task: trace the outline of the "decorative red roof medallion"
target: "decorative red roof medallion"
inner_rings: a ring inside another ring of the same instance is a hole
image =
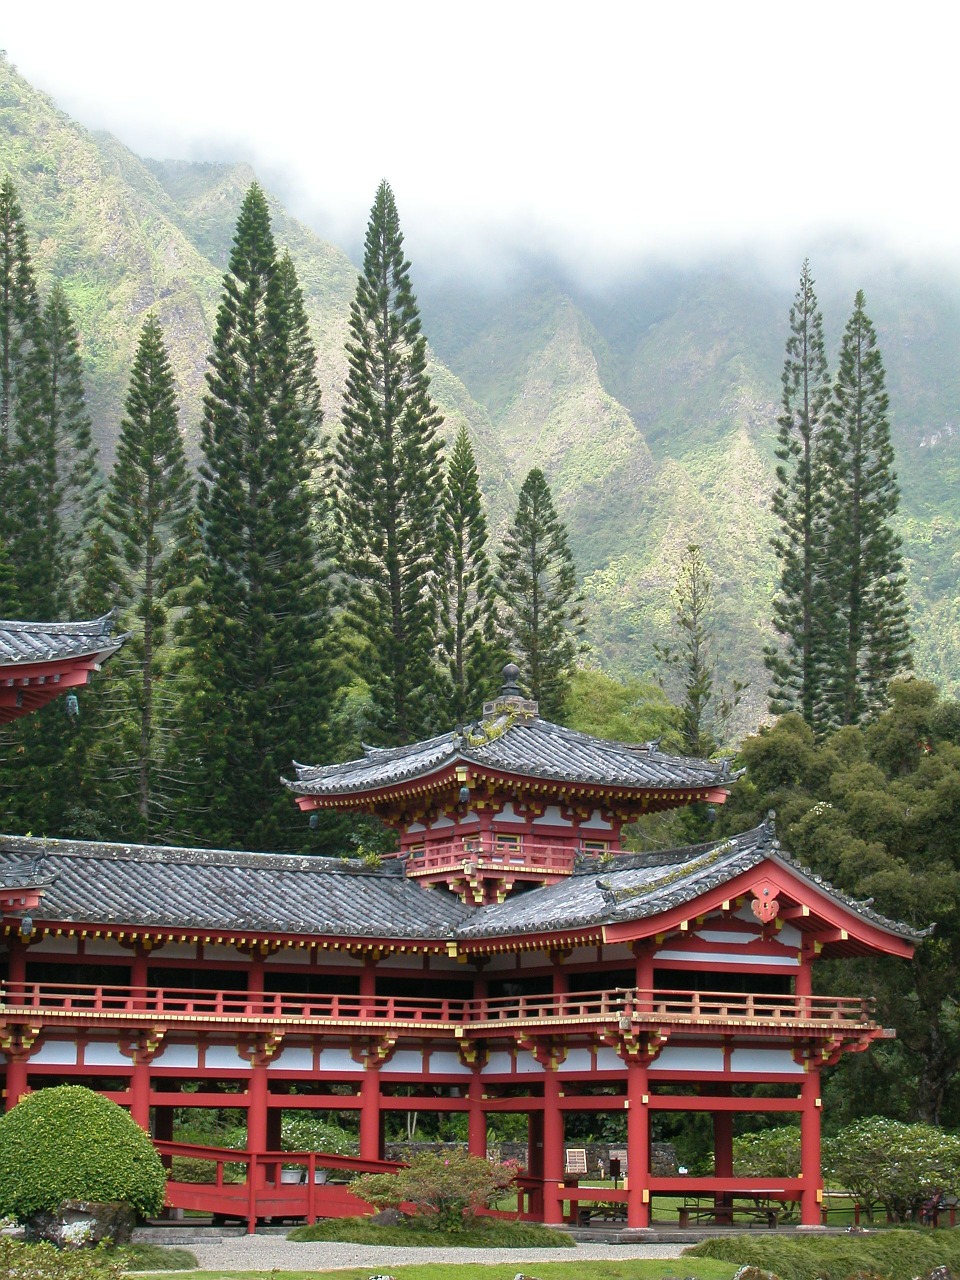
[[[780,904],[776,897],[777,889],[771,882],[762,882],[752,887],[753,898],[751,908],[755,916],[764,924],[768,924],[774,920],[778,914]]]

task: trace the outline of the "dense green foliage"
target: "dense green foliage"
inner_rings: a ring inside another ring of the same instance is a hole
[[[808,724],[821,729],[820,682],[821,638],[823,630],[818,589],[823,557],[823,479],[820,461],[820,441],[830,390],[822,318],[808,261],[804,261],[799,288],[790,312],[790,329],[782,378],[781,413],[778,420],[776,483],[771,507],[779,527],[773,543],[779,570],[778,593],[773,602],[773,625],[779,637],[779,647],[769,646],[764,657],[771,677],[770,708],[774,715],[797,710]]]
[[[66,1199],[127,1202],[139,1215],[157,1214],[163,1205],[166,1174],[148,1136],[119,1105],[81,1086],[68,1085],[44,1089],[28,1095],[0,1119],[0,1213],[13,1215],[22,1220],[38,1210],[54,1211]]]
[[[800,1176],[800,1146],[801,1134],[799,1124],[784,1124],[734,1137],[733,1150],[735,1176],[764,1178],[771,1177],[785,1177],[794,1178]]]
[[[477,466],[466,428],[461,426],[449,456],[442,498],[439,536],[441,607],[440,662],[446,671],[448,686],[447,714],[451,723],[461,725],[481,712],[484,701],[493,697],[498,689],[499,671],[505,659],[497,634],[497,610],[495,592],[487,551],[487,522],[481,496]]]
[[[328,599],[316,527],[313,481],[317,463],[319,400],[312,348],[305,336],[300,296],[290,268],[279,263],[264,193],[254,184],[241,210],[219,312],[204,407],[198,510],[202,557],[183,634],[187,667],[184,750],[196,761],[184,827],[205,843],[265,849],[288,848],[298,839],[293,805],[277,782],[292,758],[323,759],[331,671],[323,650],[328,631]]]
[[[894,1117],[953,1125],[960,1123],[960,1031],[953,994],[960,983],[960,707],[923,681],[904,680],[891,685],[892,707],[867,728],[847,726],[819,742],[799,715],[792,714],[744,742],[740,758],[748,772],[719,814],[722,833],[744,829],[773,807],[782,844],[827,879],[890,918],[924,929],[935,920],[936,932],[920,941],[912,965],[892,958],[820,964],[817,979],[823,990],[875,994],[878,1022],[898,1028],[898,1039],[876,1046],[869,1055],[848,1055],[826,1082],[826,1115],[836,1124],[879,1111]]]
[[[508,652],[521,669],[521,678],[539,704],[541,716],[554,720],[561,714],[574,662],[581,649],[586,622],[565,526],[557,514],[543,470],[535,467],[527,476],[520,491],[515,516],[506,533],[499,557],[499,592],[502,602],[501,618]]]
[[[739,1266],[754,1266],[773,1273],[781,1280],[834,1280],[870,1274],[892,1280],[911,1280],[943,1265],[955,1272],[960,1265],[960,1233],[940,1231],[897,1231],[826,1237],[728,1235],[721,1238],[712,1238],[683,1251],[684,1259],[711,1258],[735,1263]]]
[[[437,558],[438,525],[441,518],[441,417],[432,399],[426,368],[426,350],[392,189],[383,181],[377,191],[366,234],[363,268],[350,314],[349,365],[340,436],[337,446],[335,498],[341,544],[340,564],[348,580],[348,617],[363,642],[358,654],[360,671],[371,691],[380,740],[390,745],[414,741],[437,727],[437,674],[435,669],[440,605]]]

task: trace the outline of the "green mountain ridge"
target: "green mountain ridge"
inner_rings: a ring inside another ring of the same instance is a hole
[[[764,712],[766,683],[761,661],[775,581],[770,508],[780,373],[793,286],[779,284],[747,260],[630,270],[610,286],[589,285],[547,262],[529,260],[497,284],[412,270],[431,351],[430,374],[449,440],[463,422],[473,437],[496,539],[511,514],[522,479],[531,466],[543,467],[571,536],[591,617],[590,641],[603,665],[628,675],[648,671],[671,626],[672,587],[681,553],[691,540],[702,544],[714,578],[715,625],[725,673],[751,679],[738,728],[754,725]],[[81,333],[96,435],[107,464],[112,456],[133,352],[146,312],[155,308],[165,332],[178,384],[184,432],[193,457],[215,308],[239,205],[255,174],[247,165],[143,160],[110,136],[88,133],[0,60],[0,164],[19,187],[41,284],[63,278]],[[859,247],[827,243],[810,249],[833,357],[857,287],[864,287],[885,360],[903,501],[900,520],[910,572],[918,671],[956,693],[960,637],[960,305],[960,278],[953,272],[875,257]],[[295,261],[315,341],[328,431],[336,430],[347,369],[344,346],[357,269],[341,249],[324,241],[270,198],[275,237]]]

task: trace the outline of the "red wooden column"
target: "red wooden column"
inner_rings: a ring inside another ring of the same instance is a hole
[[[649,1086],[647,1061],[627,1059],[627,1228],[650,1228],[650,1208],[648,1186],[650,1163]]]
[[[556,951],[551,952],[553,992],[554,996],[563,996],[569,992],[569,982],[567,973],[564,968],[563,963],[564,953]]]
[[[263,997],[265,984],[265,963],[263,953],[255,949],[251,949],[247,981],[247,992],[251,999],[251,1005],[255,1004],[260,1005]]]
[[[799,964],[794,983],[795,994],[798,999],[800,1016],[807,1016],[810,1010],[809,999],[813,993],[813,961],[815,957],[815,944],[804,940],[799,955]]]
[[[714,1149],[714,1172],[716,1177],[733,1177],[733,1153],[734,1113],[729,1110],[715,1110],[713,1114]],[[727,1192],[717,1192],[714,1197],[715,1209],[718,1221],[730,1221],[732,1217],[729,1211],[732,1196]],[[726,1219],[721,1216],[725,1206],[727,1210]]]
[[[382,1157],[381,1142],[382,1129],[380,1107],[380,1063],[372,1056],[365,1060],[360,1092],[361,1102],[359,1137],[359,1155],[362,1160],[377,1160]]]
[[[637,989],[642,993],[649,993],[653,991],[654,985],[654,959],[653,946],[648,942],[642,941],[634,944],[634,949],[636,961],[636,974],[635,981]],[[642,994],[637,1004],[641,1011],[650,1007],[648,1002]]]
[[[259,1154],[267,1150],[267,1113],[268,1089],[267,1066],[261,1054],[257,1053],[251,1057],[251,1071],[247,1093],[247,1152]]]
[[[372,1002],[376,995],[376,972],[377,960],[368,956],[363,962],[359,977],[360,1015],[364,1016],[373,1009],[366,1005],[367,1000]]]
[[[29,1054],[12,1047],[6,1054],[5,1108],[10,1111],[27,1091],[27,1061]],[[24,983],[26,979],[26,954],[27,948],[16,933],[12,932],[8,935],[8,980],[11,985]]]
[[[801,1088],[801,1176],[803,1184],[801,1195],[801,1225],[805,1227],[819,1227],[822,1185],[821,1162],[821,1108],[819,1067],[809,1060]]]
[[[564,1123],[560,1105],[560,1080],[554,1060],[545,1060],[543,1126],[543,1167],[544,1189],[543,1221],[548,1224],[561,1224],[563,1219],[562,1187],[564,1172]]]
[[[133,1060],[129,1092],[130,1101],[129,1105],[130,1115],[145,1132],[150,1132],[150,1063],[152,1055],[136,1046],[133,1050]]]
[[[144,1007],[144,994],[148,985],[148,964],[149,954],[143,944],[138,942],[134,947],[131,959],[130,974],[130,986],[139,989],[133,1003],[134,1008]]]
[[[485,1158],[487,1153],[487,1124],[482,1105],[483,1093],[483,1083],[480,1067],[475,1067],[472,1072],[468,1092],[469,1107],[468,1116],[468,1154]]]

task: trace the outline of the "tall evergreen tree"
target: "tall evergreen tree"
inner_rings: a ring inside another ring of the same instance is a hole
[[[692,756],[707,757],[715,751],[746,686],[735,678],[729,689],[721,688],[717,682],[718,662],[711,622],[712,580],[700,546],[689,543],[680,562],[675,585],[674,644],[655,645],[655,652],[665,671],[656,677],[662,688],[667,686],[665,674],[670,673],[677,691],[681,714],[681,731],[685,751]]]
[[[893,467],[884,369],[874,327],[866,314],[864,294],[860,290],[842,340],[839,367],[828,412],[823,445],[826,537],[822,583],[826,620],[823,691],[828,722],[837,725],[855,724],[876,715],[886,704],[889,680],[912,665],[901,541],[891,525],[899,504],[899,489]]]
[[[0,183],[0,468],[5,467],[12,444],[12,421],[26,356],[34,340],[34,328],[39,308],[22,209],[12,180],[6,176]]]
[[[364,262],[350,316],[349,365],[341,433],[336,452],[336,499],[342,566],[347,578],[349,619],[361,639],[360,672],[371,690],[376,726],[383,740],[397,745],[414,740],[436,727],[438,678],[435,661],[438,632],[437,535],[442,480],[439,430],[442,420],[430,396],[426,364],[426,350],[392,189],[383,181],[377,191],[366,234]]]
[[[781,643],[765,650],[765,661],[771,677],[770,710],[775,716],[796,709],[813,728],[820,730],[819,700],[822,624],[819,614],[818,577],[823,535],[823,490],[819,457],[820,441],[830,390],[822,321],[808,260],[804,261],[797,295],[790,311],[790,330],[782,378],[782,398],[776,454],[778,462],[772,508],[780,528],[772,541],[779,565],[779,589],[773,605],[773,622]]]
[[[528,473],[520,492],[514,520],[508,530],[499,557],[499,594],[503,603],[502,618],[509,647],[534,698],[539,702],[542,716],[556,719],[562,712],[564,698],[576,656],[581,651],[586,622],[566,530],[556,512],[544,473],[537,467]]]
[[[174,380],[158,319],[151,314],[143,326],[133,365],[113,471],[108,486],[104,515],[111,540],[100,554],[112,564],[118,604],[130,610],[133,633],[110,671],[99,701],[112,703],[113,714],[125,723],[113,740],[122,740],[122,757],[113,763],[114,786],[130,809],[125,832],[141,840],[154,840],[170,827],[172,800],[160,781],[178,706],[171,686],[167,647],[168,615],[185,587],[193,552],[192,487],[179,428]]]
[[[313,475],[316,467],[319,412],[312,347],[305,340],[292,296],[291,270],[279,267],[265,196],[255,184],[243,202],[216,323],[201,433],[202,459],[198,501],[202,553],[194,601],[184,633],[190,675],[185,745],[200,769],[193,792],[206,808],[186,816],[192,836],[206,842],[269,849],[301,844],[306,833],[278,780],[293,758],[320,759],[325,753],[324,721],[329,701],[327,656],[328,598],[316,537]]]
[[[21,606],[17,596],[17,581],[10,544],[16,525],[12,502],[6,499],[15,492],[12,456],[14,445],[14,423],[20,388],[25,381],[25,366],[36,339],[39,307],[22,210],[12,180],[6,176],[0,183],[0,492],[6,497],[0,504],[0,546],[3,550],[6,571],[0,576],[0,616],[9,617]]]
[[[8,538],[23,616],[54,619],[72,610],[72,590],[78,582],[77,556],[92,515],[99,484],[96,457],[86,405],[79,340],[63,287],[58,281],[52,288],[35,327],[36,340],[25,362],[25,373],[15,408],[15,441],[12,457],[18,475],[11,491],[14,526]]]
[[[461,426],[449,457],[442,500],[441,534],[442,638],[441,657],[447,671],[450,688],[450,710],[456,723],[461,723],[480,713],[484,701],[496,695],[506,657],[498,636],[494,585],[486,548],[488,534],[475,459],[466,428]]]

